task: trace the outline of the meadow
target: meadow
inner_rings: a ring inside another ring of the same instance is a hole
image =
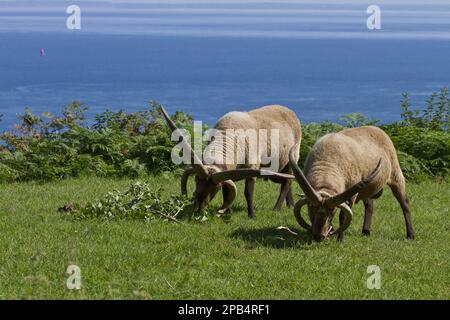
[[[107,110],[91,119],[86,118],[87,107],[76,101],[68,105],[59,116],[48,113],[37,115],[28,110],[19,115],[15,129],[0,134],[0,299],[448,299],[450,291],[450,224],[448,219],[450,203],[450,96],[447,87],[431,95],[424,110],[411,107],[408,93],[403,94],[401,120],[387,125],[358,113],[342,116],[339,122],[303,123],[300,166],[318,138],[328,133],[365,125],[377,125],[390,136],[398,152],[400,164],[407,181],[416,240],[408,242],[401,208],[388,189],[375,203],[372,236],[362,236],[363,206],[359,203],[354,209],[355,216],[342,244],[330,239],[323,243],[312,242],[310,236],[294,221],[293,210],[285,207],[279,212],[272,212],[279,186],[262,180],[257,182],[254,201],[257,219],[248,219],[243,193],[243,182],[237,182],[238,196],[232,207],[234,213],[221,216],[215,214],[222,200],[218,196],[201,216],[189,216],[188,198],[180,196],[180,177],[183,167],[171,161],[172,142],[169,130],[161,118],[158,103],[153,101],[147,110],[131,113]],[[81,290],[69,290],[67,268],[74,265],[81,270]],[[368,289],[369,266],[378,266],[381,273],[381,288]],[[172,117],[178,126],[192,130],[192,116],[177,111]],[[137,191],[138,197],[122,201],[121,194],[128,189]],[[182,207],[188,214],[179,220],[173,218],[173,212]],[[57,210],[68,204],[77,210],[65,212]],[[297,198],[301,190],[294,182],[294,193]],[[297,234],[292,234],[278,226],[288,227]],[[137,189],[129,188],[142,181]]]
[[[278,185],[260,180],[256,183],[255,197],[257,219],[247,219],[242,182],[237,183],[238,196],[233,206],[233,213],[225,218],[212,215],[204,222],[195,221],[176,223],[157,219],[146,222],[141,220],[128,220],[106,221],[99,219],[75,220],[57,211],[58,207],[69,202],[84,202],[97,199],[109,191],[126,189],[135,179],[123,178],[81,177],[49,182],[24,182],[2,183],[0,187],[0,299],[448,299],[450,291],[450,231],[449,214],[450,190],[448,180],[426,180],[416,183],[408,183],[416,240],[406,240],[405,227],[400,207],[388,189],[375,203],[372,235],[368,237],[362,235],[363,204],[357,204],[354,210],[355,216],[343,243],[338,243],[333,239],[320,243],[311,242],[309,236],[297,225],[291,209],[284,208],[279,212],[272,212],[278,191]],[[179,177],[169,172],[161,175],[137,178],[156,188],[162,186],[164,196],[179,194]],[[66,268],[73,264],[81,267],[81,290],[69,290],[66,285],[67,277]],[[381,289],[367,289],[368,265],[378,265],[381,271]],[[277,226],[286,226],[300,234],[296,237],[285,230],[277,230]],[[211,213],[219,207],[221,199],[217,197],[210,206]],[[294,184],[294,195],[300,192],[298,185]]]

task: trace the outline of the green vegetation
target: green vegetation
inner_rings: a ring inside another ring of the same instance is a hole
[[[143,177],[147,175],[176,170],[177,168],[170,160],[170,154],[173,144],[170,138],[170,132],[157,111],[158,103],[152,101],[150,110],[130,113],[109,111],[96,115],[93,123],[88,123],[85,118],[86,107],[77,101],[66,107],[61,117],[46,113],[39,117],[28,110],[21,116],[15,130],[0,135],[0,181],[54,180],[80,176],[119,177]],[[395,123],[380,125],[391,137],[399,152],[399,157],[406,177],[411,180],[421,180],[427,177],[445,177],[449,176],[450,160],[450,136],[449,129],[450,101],[447,88],[438,93],[433,93],[428,100],[426,110],[411,109],[408,93],[403,95],[402,110],[402,120]],[[341,130],[346,127],[352,127],[364,125],[377,125],[380,121],[370,119],[358,113],[343,116],[340,123],[327,122],[304,124],[301,151],[302,162],[312,146],[318,138],[327,133]],[[178,111],[173,117],[177,124],[191,130],[192,126],[192,117]]]
[[[73,201],[79,203],[95,202],[113,189],[125,190],[136,180],[91,177],[46,183],[27,182],[2,184],[0,190],[0,241],[2,248],[0,259],[0,298],[36,299],[41,298],[128,298],[132,299],[201,298],[256,298],[297,299],[309,298],[330,299],[364,298],[401,299],[448,299],[450,263],[449,184],[430,181],[408,184],[413,218],[417,240],[407,241],[401,209],[388,189],[376,203],[371,237],[362,236],[363,204],[355,205],[355,217],[343,243],[338,243],[333,239],[324,243],[310,243],[309,238],[297,224],[291,210],[284,207],[281,212],[270,211],[276,200],[279,185],[258,179],[255,192],[257,220],[247,219],[242,182],[237,183],[239,192],[231,216],[225,219],[214,216],[204,223],[177,223],[154,219],[145,222],[139,219],[116,220],[94,219],[74,220],[56,210],[63,204]],[[170,174],[145,178],[146,183],[156,189],[162,186],[163,202],[180,193],[178,179]],[[66,289],[66,268],[72,264],[80,266],[82,279],[82,289],[78,291]],[[368,265],[378,265],[381,269],[382,282],[380,290],[369,290],[366,286]],[[296,237],[283,230],[275,230],[279,226],[286,226],[301,235]],[[211,213],[219,208],[222,200],[218,196],[211,205]],[[294,183],[294,195],[301,191]]]
[[[80,102],[74,102],[65,108],[62,116],[58,117],[47,113],[40,117],[27,110],[19,118],[21,122],[13,132],[4,132],[0,138],[4,143],[0,150],[0,181],[53,180],[86,175],[107,176],[124,176],[133,177],[142,176],[150,173],[157,174],[164,171],[172,170],[174,166],[170,160],[170,153],[173,146],[168,129],[157,113],[155,104],[152,110],[132,113],[128,114],[123,111],[113,112],[109,110],[95,116],[94,124],[87,124],[85,117],[86,108]],[[176,113],[175,118],[179,124],[189,127],[192,119],[183,113]]]
[[[173,195],[167,200],[161,199],[161,191],[159,187],[154,191],[148,183],[143,183],[138,181],[130,186],[123,192],[116,190],[109,192],[100,199],[86,204],[75,204],[69,203],[58,209],[61,212],[66,212],[68,216],[77,220],[91,218],[98,218],[106,220],[139,219],[147,221],[158,218],[168,221],[180,223],[180,219],[187,217],[191,218],[193,214],[192,203],[186,196],[180,195]],[[207,219],[205,211],[204,215],[194,216],[195,219],[203,220]]]
[[[398,152],[400,164],[407,180],[420,181],[428,177],[443,178],[449,177],[450,171],[450,99],[448,95],[448,89],[444,88],[438,93],[433,93],[427,101],[427,106],[425,110],[411,109],[409,94],[403,93],[401,120],[395,123],[379,125],[379,120],[370,119],[358,113],[346,115],[340,118],[342,124],[332,123],[327,121],[320,123],[310,123],[303,126],[303,136],[301,150],[301,159],[305,159],[311,148],[318,138],[328,133],[342,130],[348,127],[356,127],[366,125],[377,125],[390,136]]]

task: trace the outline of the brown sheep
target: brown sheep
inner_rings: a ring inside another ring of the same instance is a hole
[[[290,152],[290,162],[297,180],[306,197],[298,201],[294,208],[294,215],[301,226],[311,231],[314,239],[318,241],[326,239],[329,234],[338,234],[338,240],[343,240],[344,236],[343,232],[347,229],[351,222],[353,214],[351,209],[354,203],[362,200],[365,207],[365,216],[362,234],[370,235],[373,201],[381,195],[384,187],[388,184],[399,203],[403,211],[408,239],[414,239],[414,232],[411,217],[408,198],[405,187],[405,180],[399,164],[395,148],[389,136],[379,128],[372,126],[364,127],[347,129],[336,133],[327,134],[318,140],[307,157],[303,173],[297,165],[297,148],[292,148]],[[338,207],[341,211],[339,216],[340,226],[338,230],[332,231],[331,223]],[[307,204],[311,226],[301,217],[301,208]]]
[[[192,154],[193,164],[184,172],[181,182],[182,193],[187,194],[187,178],[192,174],[196,174],[196,185],[195,196],[198,210],[202,209],[215,195],[222,188],[224,202],[218,213],[230,212],[230,207],[236,196],[236,186],[234,181],[245,179],[245,194],[247,205],[248,217],[255,217],[253,206],[253,196],[256,177],[265,177],[281,184],[280,194],[273,210],[279,210],[285,199],[289,207],[294,204],[291,190],[292,172],[289,162],[289,152],[292,146],[297,145],[297,155],[293,158],[298,160],[298,152],[301,139],[301,126],[295,112],[285,107],[277,105],[270,105],[247,112],[230,112],[223,116],[213,128],[222,135],[208,142],[207,148],[216,152],[208,154],[206,159],[200,160],[189,145],[185,143],[184,147],[189,149]],[[273,144],[269,135],[257,135],[258,146],[256,150],[250,151],[249,136],[243,139],[228,139],[225,132],[230,129],[244,131],[250,129],[257,131],[261,129],[269,130],[274,129],[279,129],[279,142]],[[278,154],[278,166],[275,172],[264,169],[263,159],[264,155]],[[165,110],[161,108],[162,113],[172,131],[178,130]],[[232,161],[224,161],[228,149],[235,150]],[[235,161],[238,157],[244,160],[243,164]],[[248,161],[253,155],[255,162]],[[188,141],[185,137],[182,141]]]

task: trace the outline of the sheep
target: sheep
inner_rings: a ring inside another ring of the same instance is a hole
[[[362,200],[365,207],[365,216],[362,232],[366,235],[370,235],[374,199],[380,197],[386,184],[390,187],[402,209],[405,221],[408,239],[414,239],[414,235],[408,197],[406,192],[405,179],[399,164],[395,148],[389,136],[382,130],[373,126],[366,126],[362,127],[346,129],[339,132],[325,135],[316,142],[306,159],[303,173],[297,165],[297,149],[295,145],[290,151],[290,161],[295,177],[306,196],[299,200],[294,207],[294,215],[299,224],[304,228],[312,232],[314,240],[321,241],[327,238],[331,234],[338,234],[338,241],[344,240],[344,232],[350,225],[353,215],[351,207],[354,203]],[[337,208],[341,210],[339,217],[340,227],[333,232],[331,223]],[[311,225],[304,220],[301,214],[301,210],[304,205],[307,205]]]
[[[245,179],[245,194],[248,216],[254,219],[253,196],[256,177],[264,177],[281,184],[279,196],[273,209],[279,211],[285,199],[288,206],[293,206],[294,202],[291,190],[291,182],[294,178],[289,162],[289,149],[296,144],[298,151],[301,140],[301,124],[294,111],[279,105],[271,105],[245,112],[234,111],[226,114],[218,120],[213,129],[222,134],[208,142],[207,148],[217,151],[207,155],[207,161],[201,161],[187,142],[186,138],[181,135],[183,146],[189,150],[193,164],[184,171],[181,180],[181,190],[183,194],[187,194],[187,183],[189,175],[196,174],[196,183],[195,198],[197,211],[205,207],[221,188],[223,195],[223,204],[219,210],[220,215],[231,211],[230,207],[236,196],[237,189],[234,181]],[[237,130],[264,129],[268,131],[272,129],[278,129],[279,135],[278,143],[272,143],[271,139],[259,134],[257,138],[260,147],[252,152],[248,136],[243,140],[227,138],[226,131],[230,129]],[[278,154],[278,168],[274,171],[264,169],[262,158],[264,154]],[[179,130],[161,105],[161,111],[171,131]],[[232,161],[223,161],[224,155],[228,149],[235,150]],[[239,155],[244,160],[243,164],[236,161]],[[256,161],[251,162],[252,155]],[[293,158],[298,159],[298,155]]]

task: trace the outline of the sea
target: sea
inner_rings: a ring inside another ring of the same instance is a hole
[[[302,122],[337,121],[344,115],[357,112],[386,123],[400,119],[402,93],[409,92],[413,108],[424,108],[429,94],[450,85],[450,1],[378,1],[380,30],[367,21],[377,13],[369,10],[370,2],[353,0],[343,1],[272,1],[268,0],[228,1],[187,0],[149,1],[47,1],[38,1],[0,1],[0,130],[10,130],[26,107],[38,114],[46,112],[58,115],[66,105],[75,100],[80,101],[89,107],[88,118],[107,109],[131,112],[148,109],[151,99],[160,102],[171,112],[182,110],[211,125],[226,112],[237,110],[243,111],[270,104],[281,104],[294,109]],[[80,10],[80,29],[73,29],[76,12],[67,9],[75,3]]]

